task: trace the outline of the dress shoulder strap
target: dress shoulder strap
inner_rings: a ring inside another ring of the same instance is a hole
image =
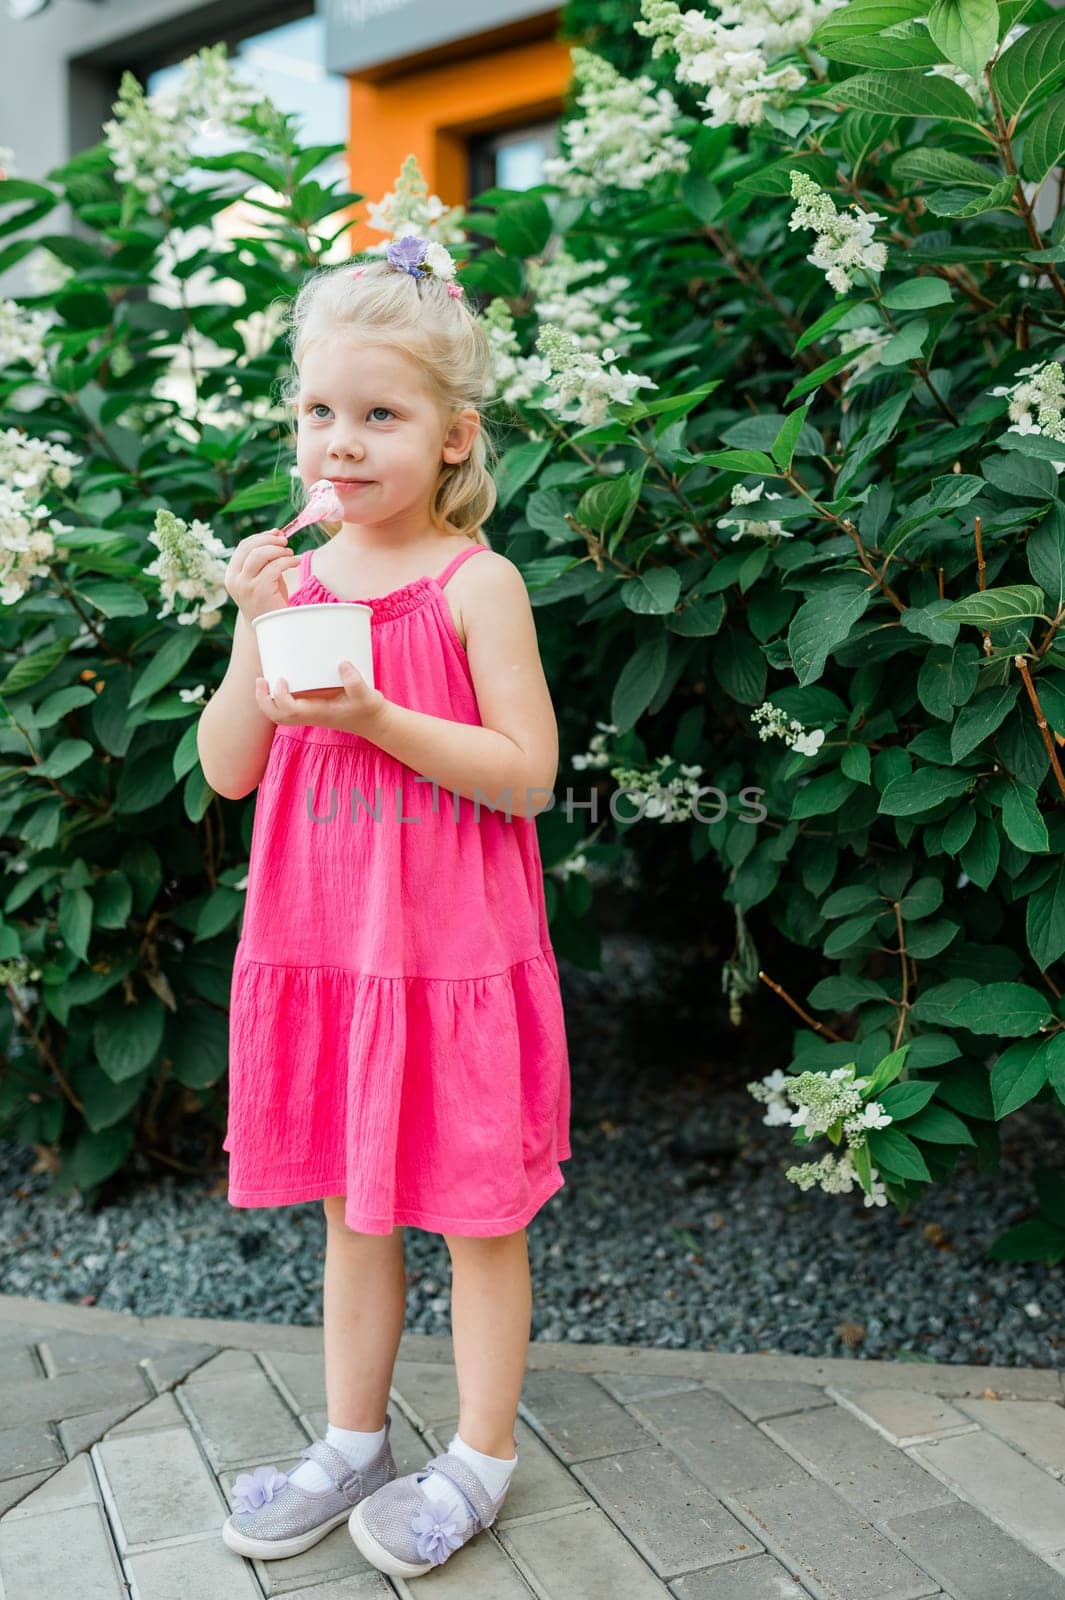
[[[437,578],[436,581],[440,587],[444,586],[458,567],[471,557],[481,551],[488,550],[489,546],[479,543],[473,543],[470,548],[460,551]]]

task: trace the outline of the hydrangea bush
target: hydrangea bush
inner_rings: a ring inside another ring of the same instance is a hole
[[[1065,1100],[1065,644],[1065,513],[1063,509],[1065,309],[1065,15],[1038,0],[747,0],[683,10],[669,0],[644,0],[622,42],[616,5],[575,55],[576,89],[547,185],[523,198],[485,196],[468,221],[516,258],[508,284],[495,261],[474,261],[467,276],[491,284],[498,390],[528,434],[502,461],[503,499],[542,621],[585,641],[566,671],[594,704],[577,772],[596,767],[603,810],[574,842],[559,897],[609,871],[649,828],[687,835],[688,877],[674,892],[709,897],[724,872],[736,943],[721,978],[734,1023],[757,993],[796,1026],[751,1092],[802,1150],[791,1181],[906,1209],[964,1157],[994,1170],[1002,1119],[1033,1100],[1057,1117]],[[1041,1173],[1038,1212],[994,1244],[997,1255],[1065,1258],[1065,1184]],[[535,279],[559,259],[580,294],[613,282],[625,317],[595,340],[580,303],[545,316]],[[762,967],[757,944],[769,934],[820,956],[821,977],[805,994]]]

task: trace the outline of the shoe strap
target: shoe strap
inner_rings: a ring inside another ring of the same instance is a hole
[[[488,1526],[495,1518],[498,1507],[472,1468],[453,1453],[445,1452],[430,1459],[425,1470],[434,1470],[450,1480],[459,1490],[467,1501],[478,1525],[477,1532]]]
[[[363,1497],[364,1470],[353,1468],[347,1458],[322,1439],[317,1439],[300,1452],[301,1457],[317,1462],[333,1481],[337,1489],[354,1505]]]

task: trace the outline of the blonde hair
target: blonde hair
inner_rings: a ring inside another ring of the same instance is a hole
[[[294,408],[299,393],[299,367],[309,346],[323,339],[349,334],[401,351],[420,363],[434,397],[450,420],[466,407],[476,408],[482,418],[468,456],[458,463],[442,463],[430,504],[431,522],[443,533],[462,533],[480,543],[489,544],[481,526],[496,505],[497,491],[488,463],[498,457],[487,431],[481,403],[491,356],[487,334],[466,299],[448,294],[445,282],[429,273],[420,279],[391,265],[383,257],[360,262],[358,277],[350,264],[319,269],[303,283],[287,314],[294,367],[282,390],[282,400]],[[340,523],[322,523],[332,537]]]

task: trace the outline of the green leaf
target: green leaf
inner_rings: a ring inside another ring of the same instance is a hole
[[[680,459],[688,459],[694,463],[716,467],[723,470],[745,473],[757,473],[775,477],[780,475],[777,467],[772,458],[760,451],[746,450],[725,450],[705,453],[696,456],[686,457],[682,455]]]
[[[1054,17],[1027,28],[999,58],[991,71],[992,84],[1007,114],[1014,117],[1021,112],[1031,99],[1065,76],[1065,17]]]
[[[825,312],[807,329],[801,334],[794,347],[794,353],[797,354],[828,332],[844,317],[850,314],[854,307],[854,301],[844,298]]]
[[[621,732],[628,732],[651,703],[663,680],[668,656],[668,642],[664,633],[658,632],[651,638],[644,640],[625,664],[614,687],[611,702],[611,720]]]
[[[903,1180],[918,1180],[931,1181],[931,1174],[918,1146],[907,1134],[890,1127],[882,1129],[870,1129],[867,1135],[867,1146],[874,1165],[882,1177],[886,1175]]]
[[[63,1162],[63,1172],[72,1184],[83,1190],[92,1189],[121,1167],[132,1149],[134,1134],[132,1123],[124,1122],[97,1132],[84,1130],[78,1137],[70,1154]]]
[[[1005,1037],[1030,1035],[1053,1022],[1053,1013],[1048,998],[1032,987],[1018,983],[1001,982],[981,985],[960,997],[951,1008],[951,1020],[954,1025],[967,1028],[971,1032]]]
[[[949,283],[939,277],[919,276],[894,285],[882,296],[882,303],[890,310],[917,310],[951,302],[953,296]]]
[[[1059,95],[1044,106],[1025,129],[1023,154],[1021,168],[1023,176],[1032,183],[1041,184],[1050,171],[1060,164],[1065,154],[1065,95]]]
[[[790,656],[799,684],[808,686],[822,675],[829,654],[848,637],[854,623],[864,614],[872,599],[872,590],[862,582],[849,581],[815,593],[799,607],[789,627],[787,641]]]
[[[170,632],[152,659],[134,683],[128,704],[131,708],[146,700],[167,684],[185,665],[194,652],[203,636],[199,628],[192,626],[179,626]]]
[[[1046,1084],[1046,1060],[1041,1041],[1022,1039],[1011,1045],[998,1057],[991,1071],[990,1084],[996,1120],[1000,1120],[1005,1116],[1031,1100]]]
[[[771,452],[773,459],[782,472],[786,472],[790,469],[793,456],[809,407],[812,403],[812,399],[787,417],[771,446]]]
[[[517,492],[535,475],[552,450],[552,440],[526,440],[508,449],[497,465],[494,475],[500,509],[507,507]]]
[[[975,780],[974,774],[943,768],[928,766],[900,776],[888,783],[881,797],[878,809],[883,814],[894,816],[910,816],[933,810],[946,799],[957,797],[966,792]]]
[[[47,758],[36,765],[26,769],[27,774],[37,777],[59,779],[81,765],[94,754],[94,748],[88,741],[76,739],[63,739],[54,748]]]
[[[1028,538],[1025,551],[1031,573],[1045,595],[1049,607],[1056,612],[1065,602],[1065,507],[1058,501],[1051,509],[1050,513]]]
[[[916,1079],[901,1083],[896,1083],[882,1090],[870,1090],[868,1098],[877,1100],[895,1123],[910,1119],[924,1109],[938,1087],[935,1081],[924,1079]]]
[[[528,195],[506,202],[497,215],[496,244],[505,255],[522,259],[540,255],[552,234],[551,217],[543,198],[537,195]]]
[[[900,365],[919,357],[931,326],[925,318],[915,318],[906,324],[884,345],[879,354],[879,364],[890,367]]]
[[[87,961],[93,913],[93,902],[87,890],[81,886],[63,890],[59,900],[57,919],[59,932],[65,945],[81,961]]]
[[[901,70],[938,64],[943,60],[942,52],[930,37],[926,27],[919,23],[912,22],[903,25],[890,34],[841,39],[831,45],[823,52],[829,59],[880,70]]]
[[[1040,970],[1044,971],[1065,952],[1065,859],[1059,861],[1050,878],[1028,897],[1026,911],[1026,938],[1032,956]]]
[[[932,1143],[953,1144],[973,1146],[976,1142],[967,1124],[956,1114],[942,1105],[934,1104],[929,1106],[907,1122],[907,1133],[912,1137]]]
[[[135,1004],[115,1003],[95,1018],[92,1037],[97,1060],[111,1081],[120,1082],[148,1068],[154,1060],[162,1040],[165,1021],[164,1006],[154,994],[140,996]]]
[[[717,634],[727,613],[724,600],[719,594],[697,598],[666,618],[666,626],[669,631],[685,637],[701,637]]]
[[[63,638],[54,641],[38,650],[17,660],[0,683],[0,694],[14,694],[38,682],[49,674],[65,657],[72,644],[72,638]]]
[[[960,851],[959,862],[962,869],[976,886],[986,891],[998,871],[1001,845],[999,831],[993,822],[982,817],[977,820],[972,836]]]
[[[993,1260],[1029,1262],[1043,1262],[1052,1267],[1065,1258],[1065,1230],[1051,1223],[1033,1219],[1015,1225],[996,1237],[985,1253]]]
[[[813,816],[833,814],[839,810],[853,794],[857,786],[854,782],[844,777],[838,771],[817,775],[796,792],[790,814],[791,820],[798,820]]]
[[[194,719],[185,730],[174,752],[172,763],[172,768],[175,781],[179,781],[190,770],[195,766],[199,759],[197,737],[198,719]]]
[[[930,36],[947,59],[977,80],[981,78],[984,68],[994,53],[998,42],[998,0],[935,0],[927,17]]]
[[[968,186],[985,191],[990,190],[1002,177],[1001,167],[982,164],[958,152],[924,146],[903,151],[891,164],[891,180],[903,186],[909,183],[926,182],[942,185]]]
[[[1044,853],[1050,849],[1046,826],[1038,807],[1036,789],[1008,775],[1003,781],[1004,787],[995,791],[995,797],[1001,805],[1003,826],[1008,838],[1021,849],[1033,853]]]
[[[680,593],[681,577],[675,568],[662,566],[649,568],[622,583],[622,599],[627,608],[634,613],[662,615],[673,611]]]
[[[829,94],[832,101],[878,113],[893,116],[927,117],[976,125],[982,121],[977,107],[965,90],[948,78],[928,75],[920,69],[897,71],[887,76],[860,74],[830,87]]]
[[[926,13],[928,0],[871,0],[849,0],[848,4],[832,12],[821,21],[809,41],[815,49],[825,51],[836,42],[878,33]]]
[[[1001,725],[1014,707],[1021,687],[1014,677],[1003,685],[986,689],[960,710],[951,732],[951,759],[957,763],[961,762]]]
[[[981,461],[981,474],[1001,492],[1020,500],[1054,502],[1057,491],[1057,475],[1054,468],[1049,462],[1019,457],[1016,452],[1000,451]]]
[[[174,1078],[186,1087],[196,1090],[212,1086],[224,1076],[228,1060],[228,1033],[226,1016],[205,1005],[186,1004],[178,1014],[167,1019],[167,1051],[172,1063]]]
[[[746,632],[731,632],[726,636],[721,636],[716,642],[713,655],[713,666],[718,682],[730,697],[742,705],[757,705],[764,699],[767,670],[766,659],[756,641]]]
[[[1020,584],[975,592],[956,602],[940,615],[944,619],[991,629],[1021,620],[1038,618],[1044,615],[1047,602],[1042,589],[1032,585]]]
[[[267,505],[278,505],[286,509],[291,501],[293,481],[289,473],[279,473],[261,483],[251,485],[237,492],[221,509],[221,514],[230,515],[245,511],[256,510]]]

